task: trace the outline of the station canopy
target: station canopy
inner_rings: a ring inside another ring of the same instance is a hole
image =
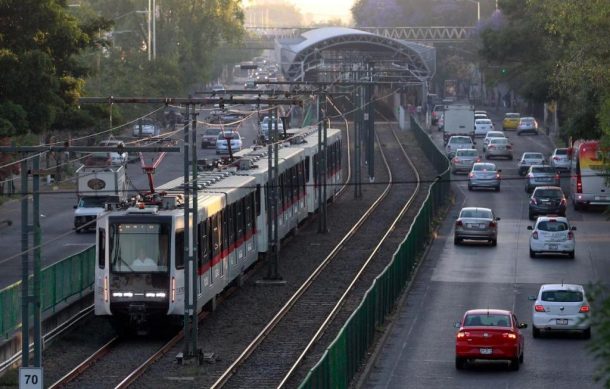
[[[290,81],[359,81],[394,82],[409,85],[420,85],[430,80],[436,71],[436,52],[434,47],[415,42],[389,38],[356,29],[341,27],[326,27],[307,31],[295,38],[285,38],[276,40],[276,52],[284,77]]]

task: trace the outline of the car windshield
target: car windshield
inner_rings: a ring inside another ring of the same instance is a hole
[[[540,221],[537,226],[537,229],[543,231],[553,232],[566,231],[568,230],[568,225],[566,222],[562,221],[553,220],[550,220],[546,221]]]
[[[496,170],[496,166],[493,164],[489,164],[485,163],[487,164],[476,164],[473,166],[473,170],[476,171],[494,171]]]
[[[507,144],[508,142],[509,141],[505,138],[492,138],[490,141],[490,143],[497,144]]]
[[[563,194],[559,190],[551,189],[536,189],[535,192],[535,197],[544,198],[562,198]]]
[[[554,168],[549,166],[550,167],[544,166],[535,166],[531,168],[531,172],[534,173],[540,173],[551,174],[555,174],[556,172]]]
[[[465,156],[474,157],[478,156],[478,153],[476,149],[459,149],[456,153],[457,156]]]
[[[213,135],[215,136],[219,134],[221,130],[219,129],[214,129],[210,128],[205,131],[205,135]]]
[[[503,314],[474,314],[470,315],[467,315],[464,321],[464,327],[475,326],[489,326],[506,327],[510,327],[510,316]]]
[[[523,155],[523,159],[543,159],[543,155],[539,153],[526,153]]]
[[[555,302],[583,302],[583,293],[579,291],[569,290],[557,290],[553,291],[549,290],[550,291],[543,291],[541,297],[542,301]]]
[[[492,219],[492,214],[490,210],[480,209],[465,209],[467,210],[462,210],[460,217],[463,218],[481,218]]]

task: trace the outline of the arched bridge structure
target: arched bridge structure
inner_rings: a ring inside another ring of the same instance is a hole
[[[380,83],[394,83],[402,85],[426,85],[436,71],[436,52],[434,47],[415,42],[381,36],[370,32],[342,27],[326,27],[302,32],[299,36],[276,39],[275,52],[285,78],[291,81],[374,81]]]

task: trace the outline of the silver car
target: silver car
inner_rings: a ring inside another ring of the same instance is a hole
[[[538,124],[534,117],[521,117],[519,121],[519,123],[517,127],[517,135],[521,135],[523,133],[533,133],[534,135],[538,135]]]
[[[451,160],[451,167],[453,174],[462,171],[469,172],[472,168],[473,164],[481,161],[481,157],[476,149],[457,149],[455,155]]]
[[[560,176],[556,169],[551,166],[547,165],[533,165],[530,166],[526,175],[525,190],[527,193],[531,193],[536,186],[560,186]]]
[[[222,154],[229,153],[229,143],[230,141],[231,153],[239,152],[242,148],[242,140],[239,133],[236,131],[222,131],[217,135],[216,146],[216,154]]]
[[[483,152],[487,151],[486,150],[486,147],[489,142],[491,138],[507,138],[507,137],[504,132],[500,131],[494,131],[496,130],[492,131],[488,131],[484,138],[483,143]]]
[[[502,157],[508,158],[509,160],[513,160],[513,154],[512,145],[507,138],[490,138],[488,143],[485,149],[485,158],[488,159]]]
[[[492,210],[488,208],[470,207],[464,207],[460,212],[455,224],[454,241],[454,245],[459,245],[464,239],[477,240],[485,240],[491,242],[492,246],[496,246],[497,242],[497,222],[501,219],[495,216]]]
[[[500,191],[501,181],[501,175],[500,177],[501,170],[498,170],[494,163],[486,162],[480,162],[474,164],[469,174],[468,190],[472,190],[475,188],[491,188],[497,191]]]
[[[550,158],[550,163],[553,168],[560,170],[564,170],[569,171],[571,162],[569,156],[568,148],[556,148]]]
[[[545,164],[545,159],[542,153],[536,152],[524,152],[518,164],[518,171],[519,175],[524,176],[527,172],[530,166],[535,165],[541,165]]]

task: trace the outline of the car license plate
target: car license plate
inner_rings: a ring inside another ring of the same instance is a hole
[[[566,325],[568,324],[568,320],[566,319],[556,319],[556,324],[559,325]]]
[[[499,146],[498,145],[497,150],[502,151],[506,150],[505,149],[505,147],[501,146]]]
[[[478,228],[481,229],[485,229],[486,225],[485,223],[480,223],[479,225],[478,223]]]
[[[595,196],[595,200],[607,200],[608,197],[606,196]]]
[[[548,249],[551,250],[556,250],[558,249],[558,245],[556,244],[548,244]]]
[[[492,354],[492,348],[480,348],[480,353],[483,355],[488,355]]]

